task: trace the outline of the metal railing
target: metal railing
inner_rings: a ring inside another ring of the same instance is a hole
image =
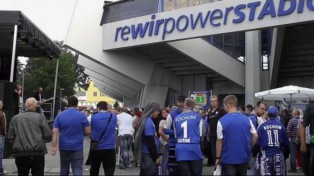
[[[48,122],[52,122],[54,118],[53,119],[52,113],[53,115],[52,111],[53,107],[52,108],[52,103],[42,103],[39,107],[41,111],[41,112],[46,118]],[[26,103],[20,103],[19,106],[19,113],[21,113],[25,112],[26,109],[25,104]]]

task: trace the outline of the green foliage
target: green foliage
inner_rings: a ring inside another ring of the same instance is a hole
[[[53,97],[54,90],[54,86],[56,67],[57,59],[51,60],[45,58],[29,58],[25,67],[24,74],[25,72],[24,83],[24,98],[31,97],[39,86],[43,88],[45,97],[48,98]],[[59,58],[59,69],[57,87],[57,97],[59,96],[60,90],[63,87],[62,96],[65,97],[70,96],[76,94],[74,89],[76,85],[81,85],[87,82],[88,76],[84,72],[84,68],[78,65],[77,62],[78,55],[73,54],[72,52],[65,49],[63,49],[61,54]],[[18,80],[22,85],[22,76],[19,70],[19,76]],[[62,46],[62,42],[58,44]]]

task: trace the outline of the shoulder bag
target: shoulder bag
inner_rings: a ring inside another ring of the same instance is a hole
[[[112,117],[112,112],[111,114],[106,127],[105,128],[103,132],[99,138],[99,140],[91,140],[90,146],[90,150],[93,151],[98,151],[99,149],[98,150],[100,140],[101,140],[106,131],[107,127],[108,127]]]

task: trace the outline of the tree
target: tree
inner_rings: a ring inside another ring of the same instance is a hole
[[[54,89],[54,85],[56,65],[57,59],[50,60],[46,58],[29,58],[25,67],[24,71],[25,75],[24,82],[25,82],[24,89],[24,99],[32,96],[39,86],[44,89],[44,94],[46,98],[53,97]],[[84,67],[77,64],[78,55],[62,47],[62,52],[59,58],[59,69],[57,85],[57,98],[56,105],[59,105],[59,103],[60,89],[63,88],[62,97],[67,97],[75,94],[75,87],[79,87],[83,88],[86,84],[89,76],[84,73]],[[21,71],[18,72],[19,76],[18,81],[21,82]],[[62,42],[57,43],[62,46]]]

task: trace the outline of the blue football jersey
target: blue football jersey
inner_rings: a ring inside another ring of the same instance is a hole
[[[273,156],[283,151],[284,146],[289,146],[289,141],[286,129],[285,128],[278,120],[274,119],[270,119],[259,126],[257,131],[258,133],[259,138],[258,139],[257,144],[260,145],[261,149],[265,153],[267,157]]]
[[[172,119],[172,122],[171,127],[172,133],[174,133],[173,129],[174,125],[174,120],[177,115],[181,114],[181,112],[179,108],[178,108],[174,109],[174,110],[170,112],[170,115]],[[176,144],[176,140],[174,136],[175,135],[169,135],[169,146],[175,146]]]
[[[176,149],[176,157],[177,161],[182,161],[201,160],[204,158],[203,157],[200,146],[200,141],[201,123],[201,119],[202,119],[200,115],[191,111],[185,111],[179,115],[174,118],[174,125],[175,135],[177,140]]]
[[[202,118],[201,117],[199,114],[192,112],[188,111],[190,112],[184,112],[179,115],[175,117],[174,122],[175,133],[177,141],[177,144],[184,143],[189,143],[187,144],[194,143],[200,143],[200,123]]]

